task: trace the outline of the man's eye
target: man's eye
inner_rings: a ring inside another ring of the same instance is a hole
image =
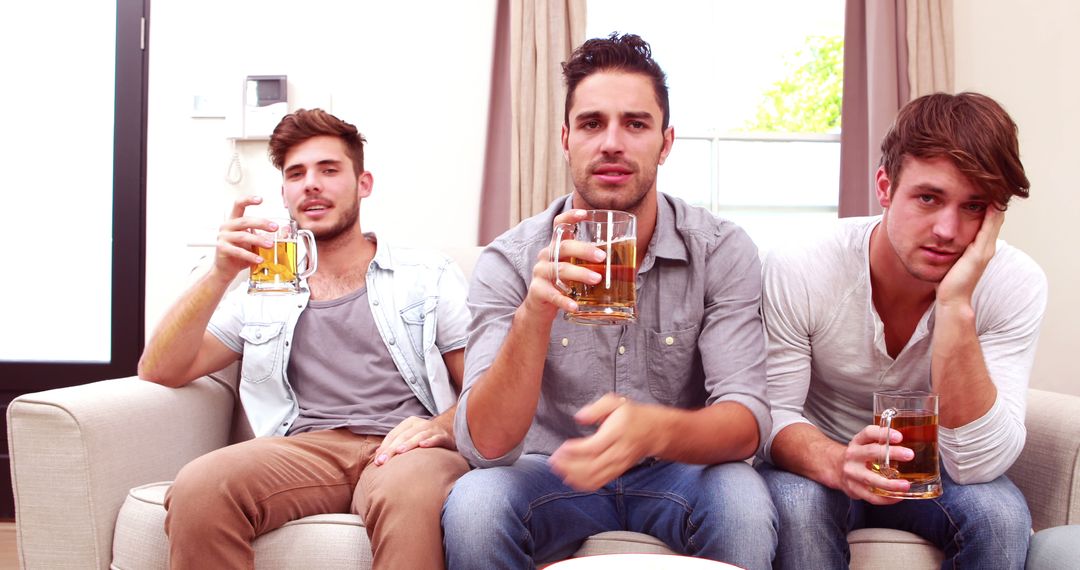
[[[923,194],[918,196],[918,200],[924,204],[932,204],[935,200],[935,196],[927,194]]]
[[[966,209],[974,213],[980,213],[985,212],[988,204],[980,203],[967,204]]]
[[[629,122],[628,126],[633,129],[642,129],[646,128],[646,124],[644,122],[640,121],[632,121],[630,122]]]
[[[299,172],[295,172],[295,171],[287,174],[287,178],[291,180],[299,179],[301,177],[301,173]]]
[[[328,168],[323,170],[324,174],[333,174],[338,172],[337,169],[332,168]]]
[[[595,120],[591,120],[584,123],[583,122],[582,128],[589,129],[594,129],[599,128],[600,124],[599,122]]]

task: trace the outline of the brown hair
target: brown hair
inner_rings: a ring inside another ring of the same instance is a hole
[[[275,128],[269,141],[269,156],[276,169],[283,170],[286,153],[297,145],[317,136],[332,136],[339,137],[345,145],[347,154],[353,165],[354,175],[359,176],[363,171],[363,146],[366,140],[353,124],[348,123],[321,109],[316,108],[310,110],[300,109],[284,117]]]
[[[568,60],[562,63],[563,76],[567,87],[564,114],[564,124],[569,125],[569,112],[572,106],[574,93],[578,84],[592,73],[610,70],[642,74],[648,77],[652,82],[657,102],[662,110],[662,129],[666,130],[669,123],[670,112],[665,73],[652,58],[650,45],[639,36],[632,34],[619,35],[614,31],[608,38],[596,38],[588,40],[572,52]]]
[[[1028,198],[1030,185],[1019,157],[1018,132],[1017,125],[997,102],[987,96],[972,92],[963,92],[956,95],[941,93],[923,96],[912,101],[903,107],[881,144],[882,155],[880,165],[884,167],[894,190],[899,182],[903,161],[906,155],[922,159],[947,157],[973,184],[986,192],[991,201],[1001,209],[1005,209],[1011,197]]]

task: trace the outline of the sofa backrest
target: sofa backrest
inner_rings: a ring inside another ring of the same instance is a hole
[[[479,254],[485,249],[481,246],[464,246],[462,247],[450,247],[442,248],[441,251],[454,259],[464,273],[467,280],[470,278]]]

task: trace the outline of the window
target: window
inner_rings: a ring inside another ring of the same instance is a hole
[[[776,0],[758,3],[729,0],[681,0],[660,5],[647,0],[589,0],[586,37],[608,36],[613,31],[638,34],[651,44],[654,57],[668,75],[672,121],[677,141],[668,161],[659,170],[658,188],[742,225],[763,250],[796,239],[836,218],[839,182],[839,102],[844,0]]]
[[[133,373],[142,344],[142,217],[145,123],[145,0],[105,2],[59,1],[46,4],[18,3],[3,7],[5,21],[22,22],[0,37],[4,53],[25,55],[4,59],[0,69],[9,80],[0,94],[0,104],[9,111],[5,118],[6,132],[19,133],[3,157],[7,177],[0,194],[11,209],[4,223],[18,260],[13,293],[5,310],[6,326],[0,334],[0,392],[48,388]]]

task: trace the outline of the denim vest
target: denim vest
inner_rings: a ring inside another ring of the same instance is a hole
[[[466,285],[462,272],[449,258],[437,252],[417,249],[395,248],[379,244],[366,276],[367,299],[378,330],[402,377],[425,408],[434,416],[455,404],[457,396],[441,354],[465,347],[469,313],[465,303]],[[295,326],[310,297],[305,285],[302,292],[294,295],[248,295],[242,290],[232,294],[232,302],[222,305],[218,311],[240,311],[233,316],[242,324],[238,339],[230,344],[230,332],[219,326],[221,319],[213,319],[210,330],[228,345],[242,343],[243,353],[239,394],[255,436],[284,435],[300,412],[287,376],[287,368]]]

